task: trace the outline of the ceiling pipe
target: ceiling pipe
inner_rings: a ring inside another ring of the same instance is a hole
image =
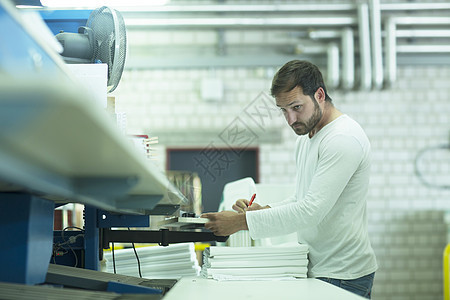
[[[338,87],[340,82],[339,80],[340,74],[340,68],[339,49],[338,45],[334,43],[329,43],[327,47],[327,79],[329,87],[334,89]]]
[[[425,25],[441,25],[448,26],[450,22],[450,17],[434,16],[429,17],[421,16],[399,16],[387,18],[385,22],[385,33],[386,41],[384,46],[386,65],[383,73],[383,58],[381,28],[381,12],[434,11],[450,10],[450,3],[404,3],[380,4],[379,0],[370,0],[370,11],[365,3],[357,4],[344,4],[256,5],[200,5],[174,6],[139,8],[138,12],[135,8],[121,8],[128,28],[165,29],[183,29],[188,28],[207,29],[220,28],[218,29],[272,28],[325,27],[340,26],[350,29],[346,33],[337,31],[328,36],[316,37],[317,38],[341,38],[342,58],[342,70],[340,83],[343,88],[350,88],[354,86],[354,51],[352,27],[358,26],[359,34],[359,46],[361,71],[361,88],[366,89],[373,87],[379,89],[384,84],[391,85],[396,81],[397,53],[449,53],[449,45],[397,45],[397,38],[418,37],[416,38],[450,37],[450,30],[402,30],[398,28],[404,25],[418,26]],[[224,17],[223,13],[278,13],[277,17],[247,17],[241,18],[237,16]],[[293,17],[281,17],[282,13],[296,13],[321,12],[320,16],[305,15]],[[330,46],[327,51],[327,60],[334,56],[335,52]],[[331,16],[326,12],[339,12],[339,16]],[[177,13],[182,14],[191,18],[175,16],[170,13]],[[151,18],[144,13],[161,13],[161,15],[154,14]],[[194,17],[194,13],[203,14],[201,18]],[[211,17],[204,17],[207,13],[211,13]],[[219,17],[215,17],[216,13],[220,13]],[[353,17],[356,10],[357,16]]]
[[[322,12],[327,11],[333,12],[338,11],[349,11],[356,10],[356,5],[350,3],[346,4],[345,3],[339,4],[306,4],[284,4],[266,5],[262,4],[250,5],[231,5],[227,4],[215,5],[172,5],[162,6],[120,7],[120,12],[126,14],[131,12],[142,13],[223,13],[242,13],[247,12],[261,13],[284,12],[297,12],[318,11]]]
[[[125,25],[129,28],[137,27],[140,28],[146,27],[146,29],[177,28],[198,28],[207,27],[208,30],[215,27],[226,28],[259,27],[288,27],[311,26],[349,26],[356,25],[356,18],[352,16],[330,17],[323,16],[321,17],[311,17],[267,18],[256,17],[252,18],[230,18],[228,17],[212,18],[131,18],[125,19]]]
[[[372,81],[371,58],[370,38],[369,21],[369,12],[368,5],[364,3],[360,3],[358,6],[358,19],[360,58],[361,64],[360,69],[361,75],[361,79],[360,86],[361,84],[361,89],[368,90],[371,88]]]
[[[395,82],[397,78],[397,73],[396,44],[396,24],[394,18],[387,18],[385,22],[385,30],[386,34],[385,41],[385,45],[386,67],[386,84],[391,87]]]
[[[315,40],[324,39],[340,39],[340,44],[342,51],[342,67],[340,84],[342,89],[352,89],[354,86],[355,69],[354,58],[354,35],[353,31],[350,27],[346,27],[341,30],[318,30],[310,31],[308,35],[311,39]]]
[[[434,16],[430,17],[422,16],[410,17],[406,17],[402,16],[404,17],[394,17],[395,23],[398,25],[449,25],[450,23],[450,17]]]
[[[329,43],[326,45],[321,44],[317,45],[297,45],[295,49],[295,54],[321,54],[323,53],[327,55],[327,71],[326,82],[329,89],[334,89],[339,86],[340,66],[339,52],[339,48],[336,43]]]
[[[407,11],[422,10],[420,11],[429,10],[450,10],[450,3],[442,3],[444,2],[438,3],[413,3],[409,2],[407,3],[385,3],[380,5],[381,10],[384,11],[400,11],[402,12]]]
[[[354,50],[354,34],[352,28],[344,28],[342,31],[341,48],[342,46],[342,80],[341,84],[342,88],[349,90],[354,87],[355,75]]]
[[[396,37],[399,38],[434,38],[443,37],[447,38],[450,37],[450,30],[443,29],[439,30],[440,29],[427,30],[429,29],[408,30],[402,29],[404,30],[396,30]]]
[[[397,25],[414,25],[418,24],[423,25],[446,25],[450,24],[450,18],[446,17],[391,17],[386,19],[385,24],[385,44],[386,66],[386,85],[391,86],[395,83],[397,76],[397,53],[450,53],[450,46],[446,45],[397,45],[397,38],[405,38],[420,37],[424,38],[441,37],[450,37],[450,30],[399,30]]]
[[[415,44],[417,45],[397,45],[396,49],[398,54],[399,53],[449,53],[450,51],[450,45],[441,45],[443,44],[438,45],[434,44],[435,45],[426,44],[428,45],[419,45]]]
[[[355,11],[358,7],[352,3],[306,4],[274,4],[236,5],[232,4],[206,5],[177,5],[155,6],[122,6],[119,8],[120,12],[126,15],[130,13],[247,13],[298,12],[307,12],[314,11],[319,12],[330,11],[334,12],[339,11]],[[381,11],[416,11],[420,10],[424,11],[437,10],[450,10],[450,3],[436,2],[438,3],[411,3],[385,3],[380,5]]]
[[[379,0],[370,0],[370,20],[371,42],[371,48],[373,81],[373,87],[376,89],[381,89],[383,85],[383,68],[382,49],[381,30],[380,5]]]
[[[308,37],[314,40],[323,39],[336,39],[341,37],[341,32],[340,34],[339,30],[315,30],[308,32]]]

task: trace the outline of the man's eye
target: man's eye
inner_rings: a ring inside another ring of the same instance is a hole
[[[295,110],[300,110],[302,106],[301,105],[297,105],[292,108]]]

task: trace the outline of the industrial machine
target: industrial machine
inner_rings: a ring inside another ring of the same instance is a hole
[[[0,112],[0,207],[1,231],[6,243],[0,250],[0,295],[9,299],[43,298],[37,295],[59,294],[56,298],[93,298],[105,293],[150,293],[147,280],[97,272],[102,251],[111,242],[119,241],[136,242],[152,242],[164,245],[186,241],[208,241],[222,239],[206,231],[173,231],[165,229],[143,232],[115,229],[122,227],[148,226],[149,215],[172,215],[183,204],[184,198],[162,173],[138,151],[116,127],[102,109],[91,101],[92,96],[88,91],[79,88],[68,70],[66,63],[30,26],[12,4],[3,0],[0,4],[0,28],[8,28],[2,32],[3,45],[0,49]],[[97,37],[92,41],[99,46],[94,52],[94,60],[101,59],[108,61],[110,91],[116,87],[123,68],[124,46],[120,46],[117,37],[121,29],[108,32],[106,51],[103,47],[104,41]],[[85,204],[85,227],[72,233],[53,233],[53,215],[55,206],[70,202]],[[69,245],[83,249],[83,255],[79,257],[80,263],[85,269],[50,264],[54,243]],[[101,19],[112,14],[111,10],[102,8],[86,23],[94,37],[103,24]],[[45,287],[44,283],[75,287],[78,291]],[[88,29],[83,29],[81,36],[90,43]],[[111,53],[105,58],[99,58],[98,53]],[[64,240],[57,240],[53,238],[60,237]]]

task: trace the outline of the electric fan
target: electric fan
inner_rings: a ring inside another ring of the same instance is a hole
[[[123,19],[119,12],[107,6],[103,6],[94,10],[90,15],[86,25],[78,28],[78,33],[61,32],[55,36],[62,45],[64,50],[61,54],[66,63],[106,63],[108,67],[108,73],[107,90],[109,93],[115,90],[121,78],[125,62],[126,54],[126,31]]]

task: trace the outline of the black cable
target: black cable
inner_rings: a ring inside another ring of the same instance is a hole
[[[75,258],[75,262],[74,267],[77,267],[78,263],[78,258],[74,250],[70,245],[69,243],[68,246],[71,250]]]
[[[64,228],[63,231],[67,230],[68,229],[76,229],[80,231],[84,231],[85,230],[81,228],[76,226],[68,226]]]
[[[138,269],[140,278],[142,278],[141,269],[140,262],[135,246],[133,242],[132,245],[137,261],[138,265]]]
[[[138,269],[140,278],[142,278],[141,270],[140,261],[135,247],[134,243],[135,242],[131,243],[136,257],[138,265]],[[129,226],[128,229],[129,230],[130,230]]]
[[[114,247],[114,242],[111,242],[112,246],[112,256],[113,264],[114,274],[116,274],[116,267],[115,262]]]
[[[420,169],[419,168],[419,162],[423,155],[429,151],[446,149],[450,151],[450,145],[448,144],[446,145],[440,145],[432,147],[428,147],[423,149],[419,151],[415,158],[414,164],[415,170],[415,174],[424,185],[430,188],[449,189],[450,189],[450,185],[445,185],[435,184],[430,182],[425,179]]]
[[[65,227],[61,232],[61,237],[63,241],[62,245],[63,244],[65,244],[68,242],[65,240],[64,233],[67,229],[76,229],[82,232],[84,231],[83,229],[75,226],[67,226],[69,227]]]
[[[74,243],[69,240],[66,240],[64,236],[64,232],[68,229],[76,229],[82,232],[85,230],[75,226],[67,226],[69,227],[65,227],[61,232],[61,237],[63,241],[63,243],[61,243],[57,244],[57,246],[65,250],[67,250],[62,246],[68,246],[74,255],[75,261],[74,267],[77,267],[78,263],[78,258],[75,251],[74,250],[71,246],[70,243]],[[83,236],[83,234],[80,234],[75,236],[75,241],[77,237]]]
[[[56,264],[56,252],[54,246],[55,248],[55,244],[53,244],[53,248],[52,252],[54,252],[52,254],[53,258],[52,256],[53,260],[53,263]]]

